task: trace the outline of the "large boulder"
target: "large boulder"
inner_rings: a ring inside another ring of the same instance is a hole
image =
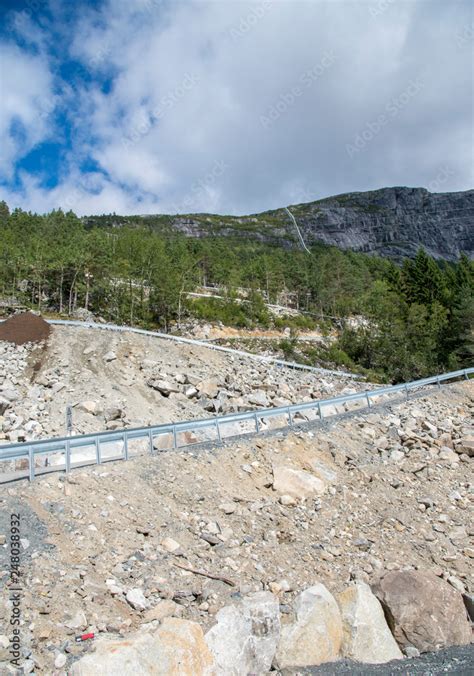
[[[342,656],[364,663],[383,663],[395,659],[399,659],[403,656],[386,622],[382,606],[367,584],[359,582],[348,588],[338,595],[337,599],[341,613],[343,626]]]
[[[421,652],[431,651],[450,646],[468,644],[471,639],[471,628],[461,594],[445,581],[428,572],[409,570],[388,572],[374,587],[374,592],[382,603],[390,627],[399,645],[403,647],[410,645],[414,646]]]
[[[281,494],[289,495],[297,499],[302,500],[323,494],[326,488],[326,484],[321,477],[317,477],[307,471],[288,466],[280,465],[273,466],[273,489]]]
[[[258,592],[248,595],[237,604],[223,607],[217,614],[217,624],[209,630],[205,637],[206,642],[214,658],[216,667],[216,673],[225,676],[246,676],[253,673],[258,674],[268,671],[272,663],[278,643],[280,632],[279,601],[271,592]]]
[[[141,673],[150,676],[210,676],[215,674],[213,659],[204,639],[201,627],[196,623],[176,618],[165,618],[159,628],[153,633],[140,632],[121,639],[99,638],[96,642],[95,650],[74,663],[68,673],[72,676],[114,676],[136,676]]]
[[[280,641],[277,651],[275,662],[279,669],[317,665],[337,659],[340,655],[343,633],[341,614],[337,602],[323,584],[317,584],[298,595],[295,603],[296,621],[282,628]]]

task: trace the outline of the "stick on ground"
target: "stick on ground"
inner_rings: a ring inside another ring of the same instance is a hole
[[[229,579],[223,576],[211,574],[206,572],[202,570],[198,570],[180,563],[174,561],[174,565],[182,569],[192,573],[206,577],[211,579],[223,581],[230,586],[236,586],[236,583]]]

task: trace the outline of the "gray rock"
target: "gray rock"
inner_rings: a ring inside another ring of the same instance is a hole
[[[247,396],[246,398],[249,404],[258,406],[267,407],[271,404],[267,396],[264,392],[260,390],[256,390]]]
[[[216,614],[217,624],[209,630],[205,636],[206,643],[214,657],[217,674],[231,674],[235,676],[246,676],[250,674],[259,674],[269,671],[276,651],[280,633],[279,603],[277,598],[269,592],[257,592],[247,596],[234,605],[224,607]]]
[[[179,387],[169,381],[163,380],[149,380],[147,383],[148,385],[159,392],[166,397],[168,397],[170,393],[175,393],[179,392]]]
[[[148,603],[143,594],[142,590],[138,588],[130,589],[126,594],[126,599],[130,606],[135,609],[140,611],[144,610],[148,607]]]
[[[199,391],[200,396],[206,397],[210,399],[216,398],[219,392],[218,384],[216,379],[210,379],[206,380],[202,380],[197,384],[197,388]]]
[[[341,611],[343,626],[343,635],[342,652],[343,656],[363,663],[383,663],[395,659],[401,659],[403,656],[386,622],[382,606],[367,584],[361,582],[357,582],[336,597]]]
[[[466,437],[462,438],[460,444],[456,446],[455,450],[459,454],[465,454],[470,457],[474,457],[474,436],[469,436],[471,437]]]
[[[298,225],[306,242],[320,241],[345,249],[375,253],[385,256],[414,256],[421,245],[432,256],[456,261],[463,250],[469,257],[474,254],[473,204],[474,190],[452,193],[432,193],[424,188],[390,187],[373,191],[350,193],[335,196],[300,206],[298,213]],[[294,246],[294,242],[288,239],[287,215],[282,210],[270,212],[272,229],[263,227],[253,236],[266,240],[285,242]],[[172,227],[187,236],[200,237],[212,235],[215,231],[201,219],[185,216],[174,216],[171,220]],[[223,219],[226,234],[249,237],[248,229],[235,228]],[[256,227],[251,216],[239,218],[239,223],[248,223]],[[275,226],[275,218],[280,219],[282,227]],[[266,223],[263,214],[262,224]]]
[[[280,642],[277,651],[275,662],[279,669],[314,666],[339,658],[343,634],[342,620],[339,608],[334,598],[323,584],[317,584],[301,593],[297,598],[295,602],[296,621],[292,624],[282,626]]]
[[[154,633],[143,631],[128,635],[123,639],[114,640],[102,636],[95,642],[94,651],[84,656],[73,664],[69,672],[71,676],[124,676],[137,676],[141,674],[164,676],[171,674],[178,676],[214,676],[215,672],[211,653],[205,644],[201,627],[196,623],[176,618],[166,617]]]
[[[273,489],[283,495],[288,495],[296,499],[303,500],[312,497],[322,495],[326,488],[326,483],[320,478],[307,471],[287,466],[280,466],[278,465],[273,467]]]

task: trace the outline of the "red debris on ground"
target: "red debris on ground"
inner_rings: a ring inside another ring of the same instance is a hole
[[[47,339],[51,331],[50,325],[42,318],[30,312],[26,312],[14,315],[0,324],[0,341],[5,341],[13,343],[17,345],[40,342]]]

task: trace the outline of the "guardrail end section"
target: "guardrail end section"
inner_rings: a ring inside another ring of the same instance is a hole
[[[34,450],[32,446],[30,446],[28,450],[29,458],[29,480],[30,482],[34,480],[35,475],[34,460]]]

